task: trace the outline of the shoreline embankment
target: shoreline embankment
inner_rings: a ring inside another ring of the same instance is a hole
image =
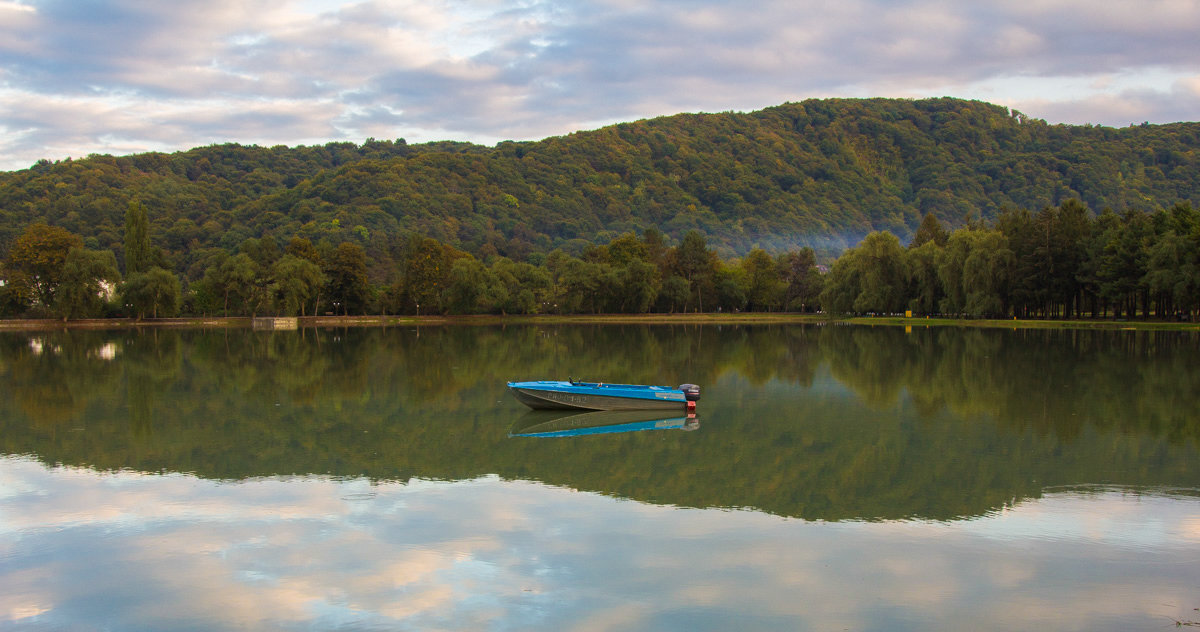
[[[1084,329],[1168,331],[1200,331],[1200,323],[1186,322],[1105,320],[975,319],[875,316],[844,317],[816,314],[772,313],[683,313],[675,314],[516,315],[417,316],[407,315],[326,316],[307,316],[288,319],[293,325],[285,328],[369,327],[466,325],[471,326],[508,325],[577,325],[581,324],[642,325],[757,325],[767,324],[824,325],[828,324],[874,326],[1001,328],[1016,329]],[[64,321],[59,319],[22,319],[0,320],[0,331],[41,331],[71,329],[96,330],[113,330],[147,328],[248,328],[283,329],[269,326],[274,317],[187,317],[152,319],[85,319]]]

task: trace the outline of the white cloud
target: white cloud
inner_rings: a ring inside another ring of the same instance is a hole
[[[1077,0],[966,3],[937,0],[756,1],[570,2],[484,0],[419,2],[412,0],[168,3],[153,5],[124,0],[80,4],[62,0],[0,3],[0,127],[6,130],[3,168],[21,168],[40,158],[142,149],[182,149],[211,142],[304,142],[382,137],[432,141],[437,135],[488,142],[501,138],[534,139],[600,123],[697,110],[753,109],[815,96],[978,96],[1006,104],[1021,103],[1027,114],[1056,121],[1108,123],[1129,118],[1156,121],[1200,118],[1195,105],[1170,102],[1184,93],[1156,82],[1146,71],[1192,77],[1200,74],[1200,5],[1186,0],[1099,4]],[[141,116],[184,111],[203,122],[193,125],[181,116],[164,127],[125,129],[114,112],[139,99]],[[1057,87],[1112,76],[1126,78],[1120,87],[1092,87],[1085,98]],[[278,127],[245,137],[247,119]],[[36,106],[49,101],[59,104],[46,113]],[[63,127],[64,108],[77,120]]]
[[[1125,87],[1107,82],[1093,90],[1081,90],[1073,95],[1062,95],[1057,100],[1033,97],[1019,98],[1003,103],[1026,113],[1036,112],[1036,116],[1056,122],[1078,124],[1093,123],[1120,127],[1145,122],[1163,123],[1193,121],[1199,118],[1196,104],[1200,102],[1200,76],[1178,78],[1165,88],[1153,87]]]

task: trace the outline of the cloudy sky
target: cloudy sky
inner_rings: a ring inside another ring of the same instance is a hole
[[[452,139],[491,144],[503,139],[537,139],[616,122],[681,112],[751,110],[812,97],[895,97],[954,96],[992,101],[1053,122],[1115,125],[1200,119],[1200,0],[978,0],[559,0],[178,0],[0,0],[0,170],[22,169],[38,160],[185,148],[223,142],[269,145],[404,138],[411,142]]]

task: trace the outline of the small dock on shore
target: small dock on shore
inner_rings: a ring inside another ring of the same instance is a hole
[[[256,317],[252,319],[252,329],[257,330],[298,330],[298,317]]]

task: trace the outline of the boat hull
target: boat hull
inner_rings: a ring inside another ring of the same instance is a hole
[[[542,382],[538,383],[509,383],[509,388],[517,400],[534,409],[588,410],[598,411],[619,410],[685,410],[687,403],[683,392],[659,387],[640,387],[621,385],[576,385],[564,382]]]

